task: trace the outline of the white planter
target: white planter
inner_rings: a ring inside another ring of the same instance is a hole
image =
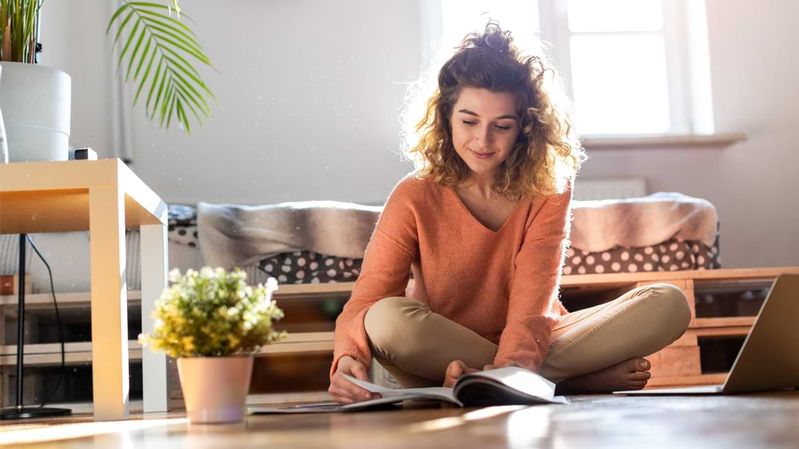
[[[211,357],[181,358],[177,359],[180,381],[188,417],[192,423],[225,423],[242,421],[244,416],[246,397],[249,389],[253,364],[253,356],[231,356],[227,357]]]
[[[0,77],[0,107],[5,125],[9,156],[9,162],[67,160],[69,153],[70,118],[71,98],[71,79],[67,73],[45,66],[12,62],[0,62],[2,73]]]

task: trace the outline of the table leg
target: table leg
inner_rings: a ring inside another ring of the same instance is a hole
[[[129,387],[127,309],[127,293],[125,263],[125,214],[124,193],[116,187],[90,188],[89,197],[90,209],[91,305],[93,392],[94,414],[95,420],[116,420],[126,418],[128,413]]]
[[[140,226],[141,242],[141,283],[142,333],[152,333],[154,321],[152,315],[155,308],[155,302],[160,296],[167,284],[166,272],[168,268],[167,235],[166,225],[158,224]],[[143,412],[161,412],[168,411],[167,359],[163,353],[144,348],[142,352],[143,374]]]

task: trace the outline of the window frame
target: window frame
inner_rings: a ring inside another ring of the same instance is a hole
[[[663,16],[663,27],[662,34],[664,44],[670,127],[666,132],[655,134],[668,136],[681,135],[712,134],[714,130],[710,86],[710,66],[707,47],[707,25],[704,0],[662,0]],[[567,95],[574,101],[570,44],[571,34],[568,23],[567,0],[537,0],[540,29],[536,34],[542,41],[552,44],[547,55],[555,64],[563,81]],[[441,37],[445,18],[439,0],[437,11],[430,9],[430,2],[420,0],[420,5],[427,4],[422,11],[422,27],[428,32],[423,38]],[[589,137],[638,137],[653,134],[619,133],[593,133]],[[430,24],[437,21],[439,26],[431,31]],[[430,11],[437,12],[432,17]]]

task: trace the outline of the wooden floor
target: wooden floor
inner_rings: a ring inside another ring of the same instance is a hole
[[[43,448],[197,448],[348,448],[491,448],[495,447],[530,448],[534,447],[555,448],[691,448],[799,448],[799,391],[740,396],[714,397],[621,397],[606,395],[569,397],[572,404],[528,407],[497,407],[478,409],[439,408],[397,410],[340,414],[249,416],[244,423],[233,425],[190,425],[181,413],[137,415],[124,422],[94,423],[88,414],[55,421],[8,422],[0,425],[0,445]]]

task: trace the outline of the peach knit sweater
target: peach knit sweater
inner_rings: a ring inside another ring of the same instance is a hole
[[[335,372],[339,359],[344,355],[350,355],[368,367],[372,359],[364,324],[364,317],[370,306],[384,297],[404,296],[411,270],[415,281],[408,296],[426,302],[432,311],[459,323],[498,345],[494,364],[513,362],[536,371],[547,355],[552,327],[560,315],[568,313],[558,299],[558,287],[565,249],[568,243],[571,192],[544,197],[522,198],[499,230],[494,232],[476,220],[453,188],[441,186],[431,180],[416,179],[411,173],[398,183],[389,197],[366,250],[361,272],[348,301],[336,322],[334,356],[331,374]]]

